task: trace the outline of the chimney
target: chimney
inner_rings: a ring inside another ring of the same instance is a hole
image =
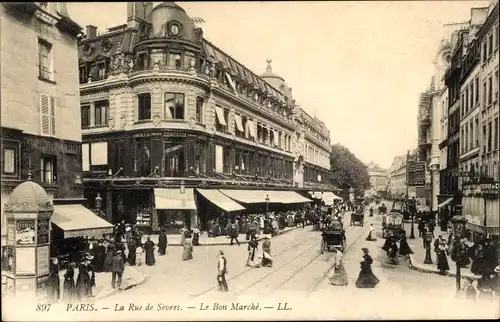
[[[92,25],[87,25],[86,28],[86,39],[91,39],[97,37],[97,27]]]

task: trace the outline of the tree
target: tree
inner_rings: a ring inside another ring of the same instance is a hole
[[[365,190],[370,188],[370,182],[367,167],[351,152],[345,147],[339,144],[331,146],[331,154],[330,161],[332,174],[330,179],[332,184],[342,189],[354,188],[357,195],[362,195]]]

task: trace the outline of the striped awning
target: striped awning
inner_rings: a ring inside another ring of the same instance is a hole
[[[101,238],[103,234],[107,234],[111,233],[113,229],[113,225],[109,223],[95,214],[90,210],[79,204],[72,204],[68,205],[54,205],[54,212],[51,218],[51,222],[63,230],[65,238],[85,237],[86,236],[96,238]]]
[[[155,188],[154,191],[155,201],[155,205],[156,209],[183,210],[196,210],[197,208],[194,199],[194,192],[192,188],[186,188],[183,194],[179,188]]]
[[[196,189],[200,194],[212,203],[218,207],[228,212],[244,210],[245,208],[231,199],[219,191],[214,189]]]

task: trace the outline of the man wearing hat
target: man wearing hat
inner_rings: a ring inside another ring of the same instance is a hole
[[[116,286],[116,282],[117,282],[118,289],[121,289],[122,277],[124,270],[124,260],[122,256],[122,250],[118,249],[112,259],[112,288],[114,289]],[[116,280],[118,276],[118,280],[116,281]]]

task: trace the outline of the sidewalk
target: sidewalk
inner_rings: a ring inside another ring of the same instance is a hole
[[[424,262],[426,251],[422,243],[422,238],[418,238],[418,232],[416,232],[416,239],[411,239],[407,238],[408,243],[413,252],[409,257],[409,267],[420,272],[429,273],[433,273],[437,274],[440,272],[437,268],[437,261],[436,254],[433,249],[433,242],[431,245],[431,256],[433,264],[424,264]],[[462,267],[460,272],[462,278],[467,277],[473,280],[479,279],[479,276],[475,275],[470,272],[470,268],[471,264],[466,267]],[[447,256],[448,263],[450,270],[446,271],[445,276],[456,276],[456,263],[451,260],[450,256]],[[448,233],[446,232],[437,231],[435,234],[436,239],[440,235],[442,235],[444,239],[448,240]]]
[[[208,237],[207,231],[200,235],[199,242],[199,246],[218,246],[229,245],[231,240],[228,236]],[[176,234],[174,235],[167,235],[167,246],[181,246],[181,234]],[[156,245],[158,242],[158,234],[154,234],[152,235],[143,235],[142,241],[145,242],[147,236],[151,237],[151,241],[153,241]],[[302,228],[302,226],[298,226],[294,227],[287,227],[279,234],[273,237],[276,237],[296,229]],[[246,240],[246,234],[239,234],[238,241],[242,244],[247,244],[249,241]],[[266,237],[272,238],[270,234],[262,234],[257,237],[259,241]]]

